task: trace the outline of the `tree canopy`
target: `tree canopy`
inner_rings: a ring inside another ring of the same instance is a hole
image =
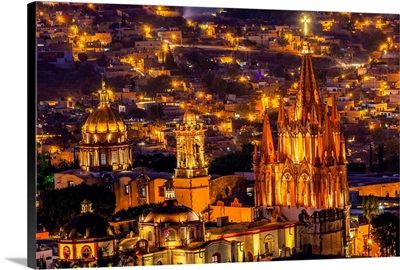
[[[80,214],[81,210],[81,203],[87,198],[92,204],[94,212],[106,219],[107,219],[114,213],[116,205],[116,198],[113,192],[109,188],[102,186],[81,184],[76,186],[52,190],[46,190],[41,195],[37,216],[38,216],[38,223],[40,223],[49,231],[54,234],[59,232],[60,228],[66,226],[72,219]]]
[[[142,89],[146,94],[146,96],[152,97],[156,97],[156,93],[161,93],[166,91],[166,90],[171,88],[171,77],[166,75],[161,75],[154,78],[151,78],[147,81],[147,85],[143,86]]]
[[[251,148],[248,144],[244,144],[241,151],[239,151],[215,158],[210,162],[209,170],[211,174],[232,175],[237,171],[249,171],[252,167],[252,157]]]
[[[386,212],[372,219],[372,225],[373,227],[372,232],[374,236],[373,240],[379,244],[380,248],[381,255],[384,257],[393,256],[400,254],[399,243],[399,224],[400,220],[399,217],[389,212]]]
[[[149,203],[151,204],[146,204],[133,207],[129,207],[128,209],[123,209],[114,214],[112,217],[113,220],[118,220],[116,219],[123,220],[129,220],[133,219],[134,220],[138,220],[141,216],[145,217],[153,210],[159,206],[159,204],[153,203]]]
[[[159,154],[149,155],[138,155],[135,159],[133,166],[136,167],[147,167],[159,172],[168,172],[173,173],[176,166],[176,156],[172,155],[169,155],[165,156],[164,154],[160,153]]]
[[[368,220],[369,221],[371,221],[373,216],[379,213],[379,203],[378,198],[371,194],[367,196],[364,196],[362,199],[362,211],[364,215]]]
[[[88,55],[85,53],[79,53],[78,55],[78,59],[82,62],[84,62],[88,60]]]
[[[167,53],[166,52],[165,61],[165,68],[168,70],[177,69],[178,66],[177,65],[174,59],[174,57],[171,51],[169,49]]]
[[[372,219],[375,215],[379,213],[379,202],[378,198],[371,194],[362,198],[362,211],[365,217],[367,218],[368,222],[368,239],[370,239],[371,229],[371,223]],[[370,250],[370,249],[368,249],[368,256],[371,255],[369,254]]]

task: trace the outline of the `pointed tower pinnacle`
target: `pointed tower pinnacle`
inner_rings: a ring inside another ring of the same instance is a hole
[[[342,165],[343,165],[347,163],[346,155],[345,142],[344,138],[344,134],[342,132],[340,142],[339,160],[339,164]]]
[[[269,118],[267,113],[265,113],[264,118],[263,130],[262,134],[261,147],[261,155],[260,155],[262,160],[267,163],[274,162],[275,160],[275,151],[273,141],[272,133],[270,125]]]
[[[310,117],[311,112],[312,114],[312,107],[315,107],[315,111],[317,116],[318,122],[320,123],[322,119],[322,107],[321,100],[317,84],[315,77],[312,59],[311,53],[307,52],[308,53],[303,53],[302,60],[301,70],[299,84],[299,89],[296,98],[296,102],[294,120],[297,121],[301,121],[304,126],[306,126],[306,122]]]
[[[324,120],[325,127],[323,145],[323,150],[324,148],[323,155],[324,161],[323,163],[327,166],[331,166],[334,164],[334,160],[336,156],[335,149],[334,141],[333,137],[332,124],[329,120],[328,114],[326,112],[325,114],[325,122]]]
[[[340,118],[337,105],[336,97],[335,94],[332,98],[332,104],[331,117],[331,121],[333,124],[334,128],[336,128],[338,127],[340,122]]]
[[[283,127],[285,124],[285,112],[284,101],[282,97],[280,99],[280,106],[278,116],[278,123],[279,127]]]

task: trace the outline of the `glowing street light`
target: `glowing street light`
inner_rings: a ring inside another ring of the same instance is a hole
[[[71,29],[74,37],[75,36],[77,35],[77,26],[71,26]]]
[[[150,26],[145,25],[144,28],[145,36],[146,38],[150,36],[150,32],[151,30]]]
[[[165,43],[162,47],[163,52],[166,53],[168,51],[168,47]]]

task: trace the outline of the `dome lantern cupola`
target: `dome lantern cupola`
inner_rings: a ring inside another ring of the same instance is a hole
[[[109,106],[110,103],[109,98],[109,94],[105,87],[105,82],[103,78],[103,73],[102,75],[102,88],[99,92],[100,98],[100,102],[98,107],[101,108],[99,107]]]
[[[174,200],[175,198],[175,193],[172,181],[167,181],[165,185],[165,200]]]
[[[86,199],[82,202],[81,207],[81,212],[82,214],[87,213],[92,213],[93,211],[92,207],[92,203],[88,200]]]

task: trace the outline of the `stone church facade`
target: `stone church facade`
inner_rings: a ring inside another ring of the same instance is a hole
[[[319,92],[314,72],[312,57],[310,50],[306,47],[303,51],[299,86],[295,103],[286,108],[282,98],[277,123],[277,149],[275,149],[270,122],[267,114],[265,114],[262,139],[254,144],[253,166],[255,175],[255,220],[267,219],[274,215],[279,215],[282,220],[299,220],[303,228],[299,234],[299,244],[302,249],[307,249],[314,254],[342,254],[346,252],[349,238],[349,190],[347,178],[344,136],[340,129],[340,120],[337,106],[335,100],[330,109],[323,102]],[[325,243],[331,243],[329,248]]]

